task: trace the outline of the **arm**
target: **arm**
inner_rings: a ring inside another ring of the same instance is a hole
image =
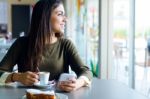
[[[9,75],[12,73],[8,73],[12,71],[15,64],[16,64],[17,56],[18,58],[19,49],[18,51],[19,47],[18,49],[19,41],[20,40],[16,40],[9,49],[4,57],[0,63],[0,70],[2,75],[0,77],[0,81],[1,83],[5,83],[5,82],[8,76],[9,79],[10,76]]]
[[[14,82],[19,82],[23,84],[28,86],[32,85],[37,82],[38,82],[39,76],[38,78],[38,74],[32,72],[18,73],[13,72],[15,73],[5,72],[0,72],[1,76],[0,77],[0,83],[2,84]]]
[[[68,81],[64,81],[58,82],[58,88],[65,91],[70,92],[70,91],[78,89],[84,86],[89,86],[91,83],[92,77],[92,73],[86,65],[84,64],[83,63],[75,47],[71,41],[68,41],[66,45],[66,55],[65,59],[66,58],[68,62],[68,66],[69,64],[74,72],[75,70],[75,74],[76,73],[78,78],[76,79],[72,79]]]
[[[1,84],[5,84],[5,82],[7,78],[11,73],[5,72],[0,72],[1,74],[0,78],[0,82]]]
[[[5,71],[12,72],[14,65],[16,64],[19,57],[19,54],[21,50],[20,41],[18,38],[12,45],[9,49],[4,57],[0,63],[0,71]]]
[[[69,65],[70,65],[72,70],[75,71],[76,75],[77,73],[78,78],[80,78],[84,79],[85,82],[88,83],[87,80],[87,78],[90,82],[91,81],[93,76],[91,71],[90,71],[88,66],[85,65],[81,59],[79,54],[76,48],[72,42],[70,40],[67,49],[68,47],[68,51],[67,56],[68,54],[67,58],[68,56]]]
[[[8,74],[6,79],[5,77],[5,83],[14,82],[19,82],[23,84],[23,85],[27,85],[28,86],[33,85],[33,84],[38,82],[39,77],[38,74],[37,74],[33,72],[28,72],[30,71],[23,73],[9,73],[9,76]]]
[[[14,65],[16,65],[19,61],[21,53],[22,50],[26,40],[25,38],[18,38],[12,45],[4,57],[0,63],[0,71],[4,71],[0,73],[4,73],[3,72],[5,73],[0,77],[2,77],[1,82],[9,83],[10,82],[16,82],[14,81],[20,82],[26,85],[30,85],[37,81],[38,80],[34,79],[38,77],[33,73],[32,72],[20,73],[11,73],[13,70]],[[10,73],[6,75],[6,72],[10,72]],[[29,79],[26,79],[27,78]]]

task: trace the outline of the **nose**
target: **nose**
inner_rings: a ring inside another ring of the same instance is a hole
[[[64,16],[63,21],[66,22],[67,22],[68,19],[67,16]]]

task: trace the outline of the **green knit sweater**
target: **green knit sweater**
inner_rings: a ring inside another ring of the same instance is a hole
[[[60,74],[65,72],[65,73],[69,72],[69,66],[70,66],[72,70],[76,73],[78,77],[82,75],[88,77],[90,81],[92,78],[92,74],[88,67],[83,63],[74,45],[70,40],[63,38],[59,39],[58,40],[58,41],[53,44],[50,44],[45,47],[42,59],[42,61],[39,67],[40,71],[46,71],[50,72],[50,80],[55,79],[57,80],[59,78]],[[32,67],[23,65],[24,60],[24,56],[25,58],[27,54],[26,54],[28,43],[28,37],[21,37],[17,39],[10,48],[5,56],[0,63],[0,68],[1,70],[12,71],[15,64],[16,65],[17,63],[18,67],[18,71],[20,72],[23,72],[30,71]]]

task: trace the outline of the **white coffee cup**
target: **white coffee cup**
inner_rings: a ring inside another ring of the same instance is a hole
[[[39,72],[39,76],[40,82],[41,85],[45,85],[48,84],[49,80],[50,73],[48,72]]]

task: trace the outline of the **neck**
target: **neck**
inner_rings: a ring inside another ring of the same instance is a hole
[[[56,42],[57,42],[58,38],[54,36],[52,36],[51,41],[50,45],[51,44],[52,44]]]

